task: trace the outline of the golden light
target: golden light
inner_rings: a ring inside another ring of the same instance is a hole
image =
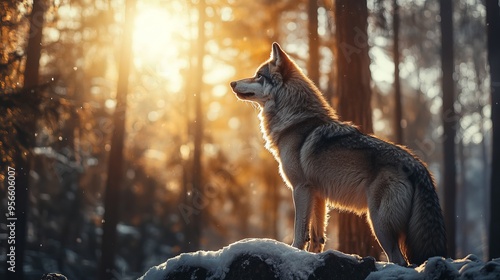
[[[184,39],[190,38],[185,34],[189,34],[189,17],[182,2],[172,2],[167,7],[160,2],[155,4],[144,4],[137,7],[136,15],[134,25],[133,41],[134,59],[134,65],[138,68],[147,68],[155,72],[156,74],[169,80],[170,87],[170,91],[178,91],[182,85],[182,77],[179,71],[187,65],[186,57],[182,55]]]
[[[142,58],[151,59],[158,58],[158,55],[172,56],[176,54],[177,50],[175,44],[172,44],[172,36],[175,31],[175,26],[171,19],[171,15],[164,9],[161,9],[150,7],[139,9],[135,20],[134,33],[134,47],[135,55]]]

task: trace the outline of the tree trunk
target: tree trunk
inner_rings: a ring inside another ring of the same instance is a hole
[[[105,192],[104,202],[103,231],[101,247],[101,260],[99,270],[99,279],[103,280],[112,279],[117,276],[114,265],[117,241],[117,234],[116,227],[119,221],[119,205],[122,192],[123,166],[124,158],[123,154],[125,131],[125,123],[129,74],[132,55],[132,34],[135,6],[135,0],[127,0],[125,7],[126,10],[124,28],[124,34],[120,56],[120,61],[117,86],[116,105],[113,117],[113,121],[114,127],[111,142],[111,148],[108,161],[108,173]]]
[[[468,229],[467,206],[466,200],[468,196],[468,192],[466,174],[466,169],[465,162],[466,158],[464,148],[465,144],[461,138],[458,143],[459,181],[457,188],[457,196],[456,201],[463,206],[457,208],[457,214],[458,224],[456,232],[456,252],[458,256],[467,255],[468,250],[467,233]]]
[[[29,204],[29,180],[32,161],[32,157],[31,150],[35,144],[34,134],[36,130],[35,116],[31,118],[25,118],[29,121],[23,123],[24,127],[18,128],[18,141],[20,149],[16,151],[14,156],[15,178],[15,216],[14,218],[16,238],[15,239],[15,271],[7,270],[9,279],[24,279],[24,270],[23,268],[27,237],[27,224]],[[28,37],[28,43],[26,51],[26,65],[24,71],[24,90],[22,94],[37,94],[36,89],[39,79],[39,69],[42,46],[42,31],[44,23],[44,17],[47,7],[46,1],[42,0],[33,0],[33,8],[29,18],[30,27]],[[8,269],[11,266],[7,265]]]
[[[364,133],[373,133],[372,123],[371,94],[370,82],[371,78],[369,67],[367,24],[367,1],[337,0],[335,9],[337,52],[337,77],[338,111],[343,120],[351,121],[360,127]],[[339,214],[339,250],[348,253],[355,253],[363,256],[370,255],[378,258],[382,251],[373,237],[368,225],[365,220],[352,214],[343,213]]]
[[[394,70],[394,85],[395,107],[395,122],[394,126],[395,130],[395,141],[399,144],[403,144],[404,139],[403,138],[402,119],[403,121],[402,112],[402,102],[400,81],[399,66],[400,62],[399,41],[399,27],[400,23],[399,14],[399,6],[397,0],[393,0],[393,30],[394,34],[393,41],[393,48]]]
[[[68,210],[67,215],[62,221],[60,237],[60,246],[56,261],[57,260],[59,271],[64,271],[66,264],[66,252],[68,248],[68,244],[72,243],[75,237],[74,232],[78,231],[74,229],[79,225],[84,224],[84,220],[82,216],[83,202],[83,194],[81,189],[80,191],[80,171],[74,167],[71,167],[70,173],[66,176],[70,176],[70,180],[64,180],[61,186],[65,189],[74,193],[74,198]],[[81,126],[79,116],[76,111],[71,111],[69,118],[66,123],[61,132],[65,140],[57,143],[61,146],[55,148],[58,150],[67,149],[72,151],[72,155],[68,157],[68,162],[80,163],[79,148],[79,132],[78,130]]]
[[[275,172],[278,167],[276,163],[272,161],[262,160],[260,163],[260,168],[259,172],[262,176],[263,182],[266,187],[266,191],[267,195],[262,202],[263,218],[263,222],[264,226],[262,234],[268,238],[279,239],[278,232],[278,214],[280,202],[280,178]],[[243,222],[247,224],[247,221]]]
[[[47,8],[47,4],[45,0],[33,0],[33,9],[29,20],[30,24],[30,28],[28,36],[28,44],[26,54],[26,64],[24,74],[24,89],[34,89],[38,85],[39,81],[39,63],[41,55],[42,43],[42,31],[44,23],[44,15]]]
[[[440,0],[441,30],[441,42],[442,78],[443,105],[442,109],[443,132],[443,149],[444,153],[443,157],[444,173],[443,185],[444,187],[444,217],[447,233],[447,238],[448,256],[454,258],[456,249],[455,233],[456,229],[456,173],[455,144],[457,117],[454,107],[455,98],[453,77],[454,69],[453,32],[453,21],[452,17],[453,13],[452,0]]]
[[[500,35],[500,8],[497,0],[486,0],[486,16],[488,40],[488,59],[490,71],[491,83],[491,109],[492,131],[493,136],[492,143],[492,152],[490,202],[489,237],[489,259],[500,257],[500,226],[500,204],[498,203],[500,200],[500,171]]]
[[[189,233],[187,237],[189,251],[199,250],[203,226],[203,209],[206,205],[203,187],[203,173],[201,160],[202,152],[203,130],[204,130],[203,121],[202,101],[203,81],[204,63],[206,38],[205,37],[206,5],[205,0],[199,0],[198,5],[198,38],[196,46],[196,63],[193,93],[194,91],[194,101],[195,117],[193,130],[194,136],[192,179],[192,191],[190,199],[190,205],[195,212],[188,223]]]
[[[319,47],[318,24],[318,5],[317,0],[308,0],[308,35],[309,57],[307,68],[308,76],[315,85],[319,86]]]

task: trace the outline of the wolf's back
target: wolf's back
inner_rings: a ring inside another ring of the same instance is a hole
[[[413,202],[406,240],[404,245],[403,251],[410,263],[420,265],[429,258],[435,256],[441,256],[445,257],[447,253],[446,244],[446,234],[442,212],[439,203],[438,197],[434,187],[434,182],[429,172],[424,166],[420,166],[417,172],[411,175],[414,183],[414,193]]]

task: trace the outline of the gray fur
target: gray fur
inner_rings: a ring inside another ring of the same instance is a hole
[[[393,144],[370,135],[363,134],[352,124],[340,121],[317,88],[278,45],[274,42],[270,60],[260,66],[255,77],[232,82],[231,86],[239,99],[257,103],[261,109],[259,116],[267,148],[275,157],[279,164],[280,173],[287,185],[292,189],[295,208],[295,223],[293,246],[302,249],[308,248],[311,252],[320,252],[324,249],[327,205],[359,214],[366,214],[370,228],[391,262],[402,264],[421,264],[431,256],[446,256],[446,239],[443,219],[433,179],[424,163],[404,147]]]

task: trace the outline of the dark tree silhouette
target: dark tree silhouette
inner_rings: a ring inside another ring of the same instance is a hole
[[[452,0],[440,0],[441,30],[441,43],[442,79],[443,105],[442,109],[443,137],[444,185],[444,216],[447,233],[447,239],[448,255],[454,259],[456,243],[455,241],[456,215],[456,168],[455,141],[456,135],[457,115],[454,108],[455,96],[453,75],[454,71],[453,30],[453,11]]]
[[[308,35],[309,57],[307,66],[308,77],[319,87],[319,46],[318,23],[318,0],[308,0]]]
[[[15,152],[14,158],[16,171],[16,216],[17,220],[16,227],[16,268],[14,277],[10,279],[24,279],[24,268],[23,268],[26,245],[27,227],[29,200],[30,179],[29,181],[32,159],[32,149],[35,144],[35,140],[33,136],[36,130],[36,118],[32,116],[23,119],[23,123],[17,127],[18,135],[18,139],[21,149]],[[28,36],[28,44],[26,50],[26,62],[24,72],[24,91],[19,94],[29,95],[38,94],[37,87],[39,84],[39,69],[42,46],[42,31],[44,23],[44,16],[48,5],[45,0],[35,0],[33,3],[33,8],[29,18],[30,28]],[[29,113],[34,115],[34,112]]]
[[[361,130],[366,133],[373,133],[372,123],[371,92],[370,84],[371,78],[369,66],[370,60],[368,54],[369,49],[367,31],[367,19],[368,13],[366,0],[361,1],[337,0],[335,9],[337,52],[337,77],[338,111],[341,118],[359,125]],[[378,258],[381,253],[381,249],[375,240],[365,220],[351,213],[340,213],[339,218],[339,251],[359,254],[363,256],[370,255]]]
[[[120,205],[120,198],[123,188],[123,167],[124,157],[123,153],[125,132],[125,123],[129,77],[132,55],[132,30],[133,26],[136,0],[127,0],[125,8],[126,10],[124,26],[123,41],[120,56],[115,110],[113,116],[113,125],[114,125],[111,142],[111,148],[108,161],[108,170],[104,201],[103,231],[101,249],[101,260],[99,270],[99,279],[104,280],[113,279],[114,275],[114,266],[117,241],[117,232],[116,227],[120,219],[119,211]]]
[[[490,198],[489,240],[489,259],[500,257],[500,226],[500,203],[500,172],[497,171],[500,170],[500,35],[500,10],[498,0],[486,0],[486,16],[488,43],[488,60],[490,69],[491,85],[491,114],[493,138],[492,168]]]
[[[400,25],[398,0],[393,0],[393,49],[394,71],[394,85],[395,107],[395,116],[394,120],[395,122],[394,126],[395,130],[395,141],[399,144],[403,144],[403,131],[401,123],[403,119],[402,112],[402,103],[401,90],[400,79],[399,66],[400,62],[399,39],[399,25]]]
[[[205,54],[206,35],[205,37],[206,5],[205,0],[200,0],[197,7],[198,13],[198,19],[197,24],[198,35],[195,50],[196,60],[193,90],[194,96],[194,111],[195,113],[193,127],[193,143],[192,174],[192,191],[188,201],[188,204],[193,212],[187,225],[188,230],[186,238],[188,251],[192,251],[200,249],[201,234],[203,227],[204,218],[202,209],[205,203],[204,199],[202,160],[202,144],[204,132],[204,119],[202,105],[203,80],[204,66],[203,62]]]

